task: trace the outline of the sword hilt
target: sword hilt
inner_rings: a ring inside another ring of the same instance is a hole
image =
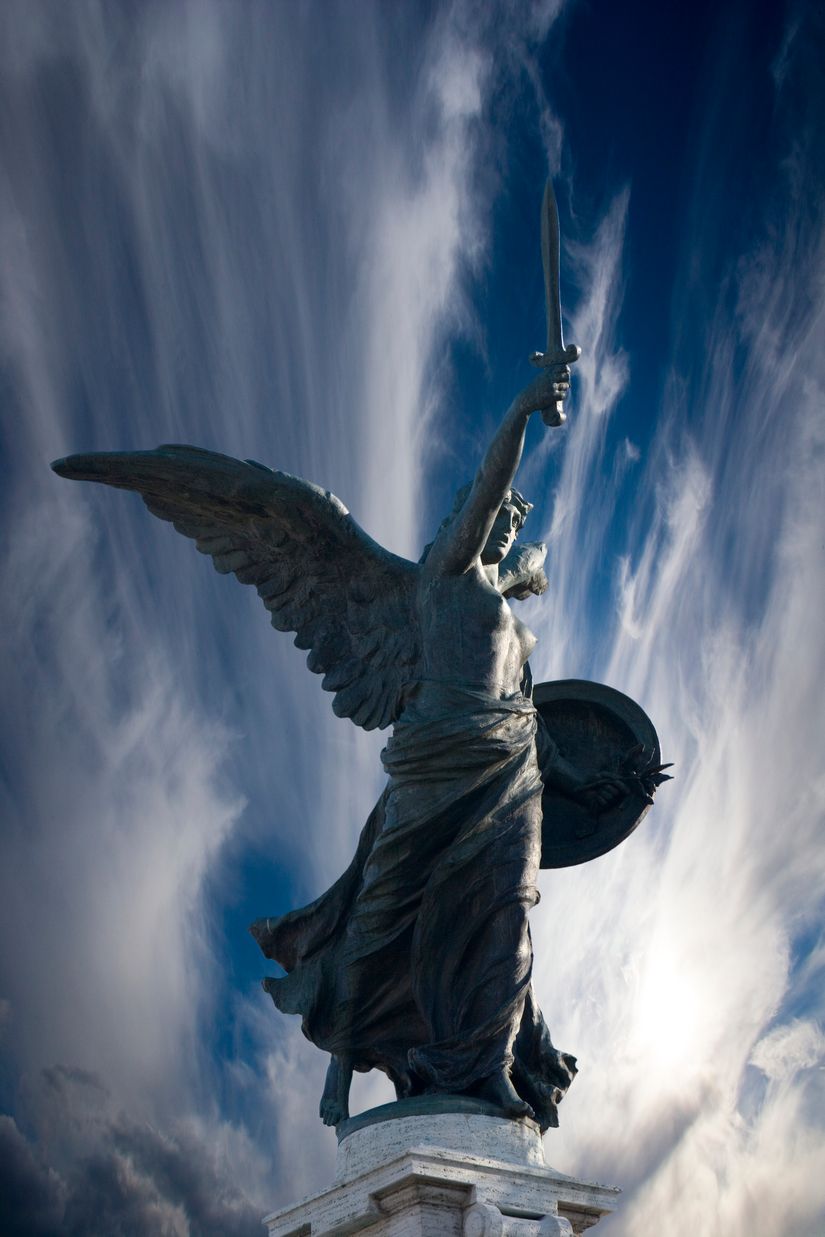
[[[539,352],[532,353],[529,358],[530,362],[538,368],[547,368],[573,364],[578,360],[581,354],[581,349],[576,345],[568,345],[560,350],[547,353]],[[563,409],[564,399],[555,400],[554,407],[542,410],[542,417],[546,425],[550,427],[558,427],[566,421],[566,415]]]

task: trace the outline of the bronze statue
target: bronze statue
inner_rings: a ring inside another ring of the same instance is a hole
[[[662,775],[654,733],[640,771],[635,750],[622,762],[617,740],[578,748],[579,761],[566,758],[534,706],[527,662],[537,640],[513,612],[508,601],[545,590],[544,545],[513,546],[531,507],[513,487],[529,417],[538,410],[554,425],[569,387],[570,369],[542,354],[542,370],[509,407],[472,483],[417,564],[389,553],[365,535],[335,496],[293,476],[189,446],[163,446],[154,451],[73,456],[52,465],[59,475],[138,490],[152,513],[171,522],[223,571],[256,588],[278,629],[291,631],[326,690],[334,693],[333,710],[367,729],[394,726],[381,757],[389,780],[362,832],[355,858],[340,880],[311,906],[251,926],[260,948],[287,972],[263,983],[281,1011],[300,1014],[305,1035],[332,1056],[320,1112],[328,1125],[344,1120],[352,1071],[380,1068],[392,1079],[399,1099],[428,1094],[472,1096],[512,1118],[534,1117],[543,1128],[557,1124],[557,1106],[575,1074],[575,1059],[554,1047],[531,988],[532,951],[528,924],[542,852],[542,796],[552,793],[577,806],[572,845],[556,863],[577,862],[614,845],[636,824]],[[613,714],[601,701],[606,723],[579,722],[592,702],[586,690],[580,700],[565,696],[576,733],[602,735]],[[633,721],[616,735],[638,738]],[[613,813],[621,826],[600,827]]]

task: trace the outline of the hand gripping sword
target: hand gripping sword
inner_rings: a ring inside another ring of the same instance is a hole
[[[582,352],[576,344],[565,347],[563,339],[559,289],[560,243],[558,209],[551,181],[548,179],[545,187],[541,215],[541,246],[545,283],[547,334],[546,352],[535,352],[530,357],[531,363],[540,368],[574,364]],[[563,399],[555,400],[555,406],[541,412],[547,426],[559,426],[565,422],[566,416],[563,410]]]

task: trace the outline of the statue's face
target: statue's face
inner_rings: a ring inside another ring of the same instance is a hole
[[[520,514],[518,510],[512,503],[504,501],[494,522],[481,557],[482,563],[486,565],[498,564],[505,558],[514,544],[520,525]]]

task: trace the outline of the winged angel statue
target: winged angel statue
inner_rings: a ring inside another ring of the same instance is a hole
[[[190,446],[168,445],[152,451],[71,456],[52,465],[59,475],[138,491],[152,514],[170,522],[223,572],[257,588],[277,630],[290,631],[333,699],[334,712],[367,729],[394,727],[381,757],[389,780],[362,832],[355,857],[338,883],[308,907],[251,925],[262,951],[287,973],[263,982],[280,1011],[301,1014],[305,1036],[332,1056],[320,1109],[327,1125],[346,1118],[352,1070],[383,1069],[401,1099],[427,1093],[472,1096],[513,1118],[534,1117],[543,1128],[557,1124],[557,1106],[576,1072],[575,1058],[555,1049],[531,988],[532,952],[527,913],[538,899],[536,880],[542,850],[542,792],[554,787],[592,818],[629,795],[629,783],[620,771],[578,767],[563,757],[545,726],[537,746],[538,715],[531,698],[527,660],[537,640],[510,608],[509,600],[545,591],[544,545],[513,546],[531,505],[512,487],[530,415],[557,405],[569,388],[569,368],[560,366],[542,371],[508,409],[475,477],[417,564],[393,555],[365,534],[334,495],[288,474]],[[648,793],[659,779],[659,765],[645,772]]]

